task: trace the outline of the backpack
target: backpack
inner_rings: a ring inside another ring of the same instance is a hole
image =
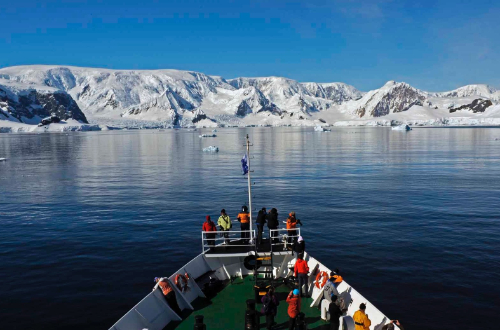
[[[348,306],[343,296],[341,295],[339,295],[336,300],[335,303],[339,308],[342,311],[344,311],[348,309]]]

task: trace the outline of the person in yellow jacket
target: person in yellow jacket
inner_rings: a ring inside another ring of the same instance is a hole
[[[355,312],[353,317],[355,324],[355,330],[369,330],[369,328],[371,324],[371,320],[369,319],[367,314],[365,314],[366,304],[362,303],[359,308],[361,308],[359,310]]]
[[[232,227],[232,224],[230,218],[226,213],[225,209],[221,209],[221,214],[218,220],[218,224],[220,228],[220,229],[223,233],[222,234],[224,238],[224,244],[229,244],[229,233],[228,233]]]

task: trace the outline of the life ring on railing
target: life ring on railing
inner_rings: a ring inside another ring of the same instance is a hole
[[[189,276],[186,272],[185,275],[179,274],[176,275],[174,280],[175,284],[177,287],[181,292],[185,292],[189,290],[190,289],[188,285]]]
[[[316,282],[315,284],[318,289],[320,289],[324,287],[329,277],[328,278],[328,274],[324,271],[322,271],[318,273],[316,277]]]

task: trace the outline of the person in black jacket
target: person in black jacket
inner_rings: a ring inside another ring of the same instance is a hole
[[[303,254],[305,250],[305,242],[301,235],[299,236],[296,242],[295,242],[293,246],[293,250],[297,253],[297,255]]]
[[[278,219],[278,213],[276,208],[272,208],[269,214],[266,216],[268,228],[271,230],[273,229],[277,229],[279,224]],[[274,238],[277,236],[277,232],[271,232],[272,241],[275,242],[276,239]]]
[[[267,211],[266,213],[266,208],[261,208],[263,209],[259,210],[256,222],[257,224],[258,233],[257,240],[257,244],[260,245],[262,241],[262,235],[265,223],[266,223],[266,217]]]
[[[329,306],[330,322],[330,330],[338,330],[340,325],[340,320],[339,320],[342,315],[342,312],[339,307],[335,302],[331,302]]]

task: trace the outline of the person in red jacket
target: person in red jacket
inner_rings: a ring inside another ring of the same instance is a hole
[[[286,302],[290,305],[288,306],[289,324],[289,330],[294,330],[296,326],[297,320],[297,316],[299,315],[301,307],[301,300],[300,293],[298,289],[295,289],[291,292],[290,292],[286,300]]]
[[[214,232],[214,233],[206,233],[206,238],[207,244],[210,248],[215,246],[215,241],[216,233],[215,233],[217,231],[215,223],[212,221],[209,215],[206,215],[206,220],[203,224],[203,226],[202,230],[205,232]]]
[[[299,254],[297,258],[297,260],[294,267],[294,274],[297,279],[298,277],[299,288],[298,286],[300,296],[302,297],[302,286],[305,285],[306,294],[307,296],[308,290],[308,278],[309,268],[307,263],[303,258],[303,254]]]

